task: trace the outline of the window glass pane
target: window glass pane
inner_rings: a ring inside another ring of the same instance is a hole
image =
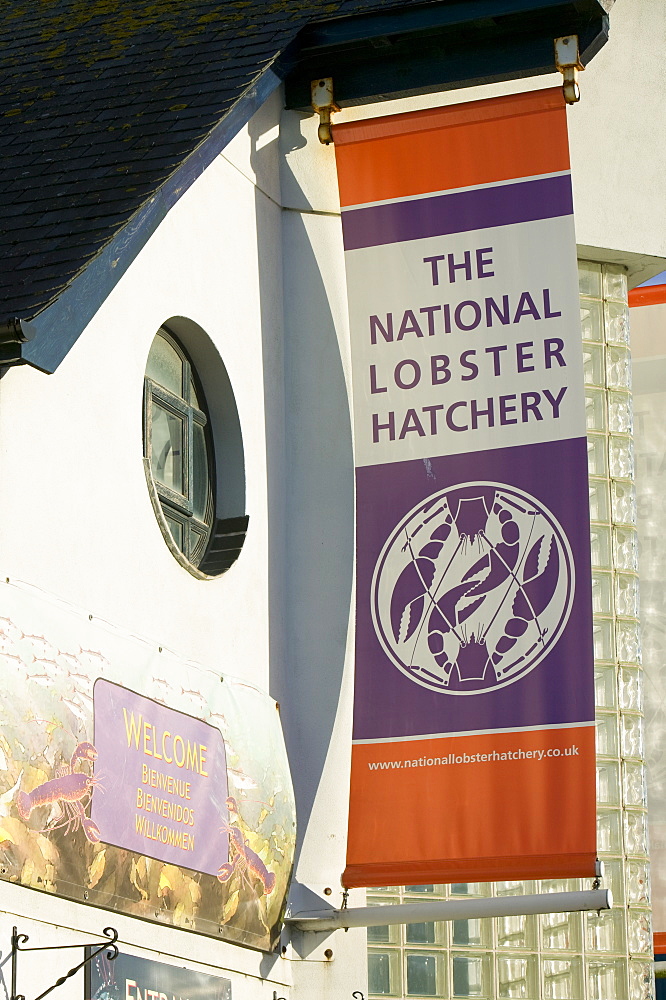
[[[183,363],[180,356],[167,340],[158,334],[154,340],[149,354],[146,371],[147,376],[182,399],[182,379]]]
[[[160,483],[179,493],[183,494],[183,421],[178,417],[165,409],[153,399],[152,407],[151,467],[154,478]]]
[[[191,376],[189,381],[190,397],[190,403],[195,407],[200,410],[202,410],[202,408],[193,379]]]
[[[194,422],[193,429],[193,474],[192,495],[194,515],[200,519],[205,520],[208,492],[209,475],[208,470],[208,461],[204,433],[204,427]]]
[[[432,955],[407,955],[407,993],[411,995],[432,996],[437,995],[436,970],[436,957]]]

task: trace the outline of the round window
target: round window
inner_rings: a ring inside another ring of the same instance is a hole
[[[203,389],[189,354],[171,331],[162,326],[154,338],[149,354],[144,381],[144,457],[151,498],[163,533],[172,552],[189,571],[200,577],[214,576],[228,568],[237,556],[244,539],[248,519],[243,516],[216,518],[215,468],[211,420]]]

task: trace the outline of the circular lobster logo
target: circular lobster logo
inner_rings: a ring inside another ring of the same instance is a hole
[[[411,680],[431,690],[454,695],[479,694],[513,684],[535,668],[557,642],[570,615],[574,590],[574,568],[570,546],[561,525],[542,503],[515,487],[493,482],[470,482],[435,493],[417,506],[398,524],[385,543],[375,568],[371,596],[373,623],[378,637],[389,658]]]

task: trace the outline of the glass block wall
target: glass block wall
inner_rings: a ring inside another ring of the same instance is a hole
[[[526,998],[530,1000],[646,1000],[653,997],[652,957],[642,705],[632,429],[631,376],[626,275],[621,267],[580,262],[579,268],[586,388],[592,552],[598,772],[598,848],[607,870],[603,885],[613,890],[615,909],[601,915],[576,913],[417,924],[368,929],[369,997],[374,998]],[[425,897],[439,899],[571,890],[592,887],[589,880],[555,880],[511,883],[414,886],[369,890],[368,903],[408,902]]]

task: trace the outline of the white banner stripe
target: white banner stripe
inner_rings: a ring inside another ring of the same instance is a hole
[[[435,739],[447,739],[470,736],[479,736],[495,734],[547,731],[556,731],[579,728],[594,728],[595,723],[588,721],[583,722],[569,723],[557,725],[549,725],[508,728],[502,728],[440,734],[431,734],[403,737],[372,739],[357,739],[352,741],[354,745],[373,744],[389,744],[409,742],[418,742]]]
[[[341,210],[343,215],[347,212],[370,207],[417,201],[429,198],[434,198],[440,195],[454,194],[494,188],[521,183],[558,177],[567,176],[571,174],[570,170],[510,178],[505,180],[494,182],[426,192],[417,195],[407,196],[402,196],[394,198],[350,205],[345,205]]]

